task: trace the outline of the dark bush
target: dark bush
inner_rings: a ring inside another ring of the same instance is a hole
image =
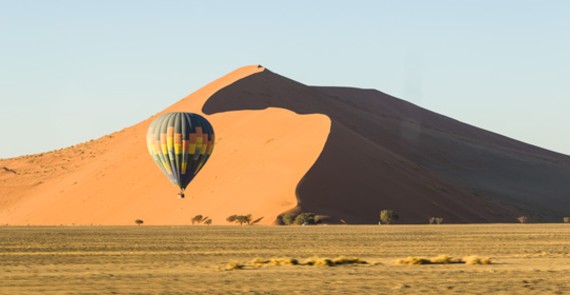
[[[383,223],[387,224],[391,224],[395,222],[399,219],[399,217],[394,211],[385,209],[380,211],[380,221]]]
[[[307,224],[315,224],[315,214],[313,213],[300,213],[300,214],[296,216],[294,220],[294,224],[300,225]]]
[[[295,218],[298,216],[295,214],[287,214],[282,217],[283,224],[284,223],[286,225],[290,225],[294,224]]]

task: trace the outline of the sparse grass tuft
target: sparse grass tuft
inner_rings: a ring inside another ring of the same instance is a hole
[[[396,261],[396,264],[419,265],[422,264],[431,264],[431,262],[429,259],[411,256],[408,257],[404,259],[401,259]]]
[[[254,258],[249,264],[231,263],[226,266],[224,270],[242,269],[247,266],[251,266],[257,268],[275,266],[293,266],[297,265],[304,266],[309,266],[330,267],[338,265],[359,264],[367,264],[369,263],[357,257],[345,257],[341,256],[333,259],[329,258],[313,257],[305,259],[302,263],[297,259],[288,257],[282,258],[272,258],[268,259],[260,258]]]
[[[321,258],[317,260],[316,260],[314,264],[314,266],[319,266],[323,267],[328,266],[333,266],[335,265],[333,261],[331,259],[327,258]]]
[[[264,264],[269,263],[269,260],[260,258],[258,257],[259,258],[254,258],[251,262],[252,265],[257,266],[262,266]]]
[[[298,265],[299,263],[299,261],[297,259],[293,258],[283,258],[281,259],[277,259],[277,264],[275,265]]]
[[[491,264],[491,262],[490,258],[486,257],[470,256],[463,258],[463,260],[465,264],[474,265],[486,265]]]
[[[296,265],[298,264],[298,260],[294,258],[271,258],[269,264],[273,266],[290,265]]]
[[[305,260],[304,265],[317,266],[334,266],[334,261],[333,263],[332,259],[326,258],[313,257]]]
[[[260,258],[256,258],[251,261],[252,265],[256,267],[276,266],[293,265],[298,265],[299,263],[298,259],[292,258],[276,258],[266,259]]]
[[[243,269],[245,266],[246,265],[236,262],[232,262],[228,264],[227,264],[223,270],[227,271]]]
[[[349,257],[349,258],[342,256],[339,257],[335,258],[331,261],[333,261],[335,265],[352,264],[367,264],[369,263],[357,257]]]
[[[432,264],[445,264],[458,263],[462,263],[461,259],[455,259],[447,255],[440,255],[438,256],[430,259],[430,260]]]
[[[414,265],[433,264],[468,264],[472,265],[479,264],[491,264],[491,260],[487,257],[469,256],[462,259],[460,258],[453,258],[447,255],[440,255],[430,259],[426,258],[410,256],[404,259],[396,260],[396,264]]]

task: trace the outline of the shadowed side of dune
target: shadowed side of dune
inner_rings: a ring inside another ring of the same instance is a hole
[[[313,212],[333,216],[351,223],[368,223],[377,221],[378,211],[384,208],[397,210],[403,222],[424,222],[429,216],[443,216],[447,222],[497,222],[512,221],[515,216],[528,211],[545,220],[560,218],[564,213],[559,206],[570,205],[566,192],[570,191],[570,174],[568,157],[525,144],[451,119],[374,90],[326,87],[309,87],[266,70],[238,81],[220,90],[207,100],[202,110],[207,114],[239,110],[261,110],[271,107],[285,108],[300,114],[324,114],[332,120],[331,131],[324,148],[317,161],[302,179],[297,188],[298,206],[293,211]]]

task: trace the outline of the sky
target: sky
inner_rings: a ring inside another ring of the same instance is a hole
[[[45,152],[97,138],[140,122],[208,83],[244,65],[262,64],[272,71],[305,84],[373,88],[466,123],[557,152],[570,154],[570,32],[570,1],[478,0],[455,1],[203,1],[53,1],[0,0],[0,158]]]

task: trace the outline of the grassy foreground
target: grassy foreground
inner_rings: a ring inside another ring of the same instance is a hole
[[[488,293],[511,294],[567,294],[570,290],[570,224],[502,224],[496,225],[431,225],[266,227],[262,226],[110,227],[0,227],[0,294],[60,293],[65,294],[178,294],[395,294]],[[221,271],[230,262],[249,262],[256,258],[288,257],[303,259],[315,256],[324,257],[355,256],[370,263],[366,264],[317,267],[292,265]],[[394,261],[411,256],[435,257],[439,255],[462,257],[473,255],[491,257],[492,265],[447,264],[439,265],[399,265]]]

